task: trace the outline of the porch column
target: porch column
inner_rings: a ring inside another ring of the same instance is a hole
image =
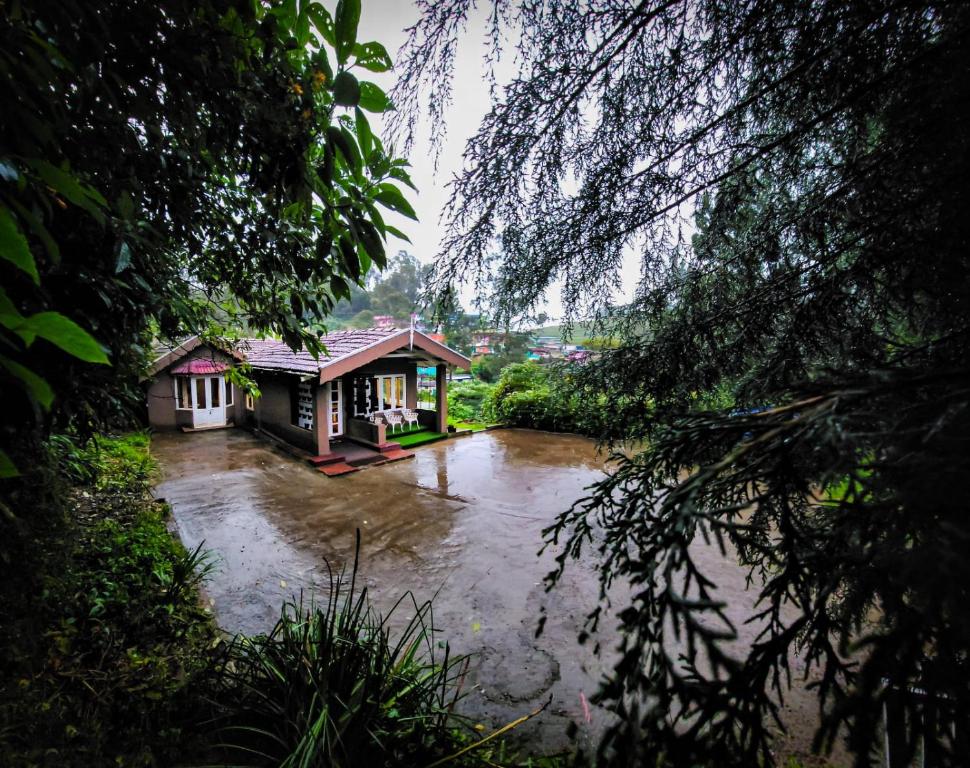
[[[316,387],[315,391],[314,402],[313,424],[314,440],[317,455],[324,455],[330,453],[329,433],[330,429],[330,414],[331,382],[328,381]]]
[[[448,368],[447,364],[438,364],[436,367],[436,430],[441,433],[447,433],[447,378]]]

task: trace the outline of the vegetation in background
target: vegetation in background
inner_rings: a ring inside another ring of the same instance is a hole
[[[816,680],[821,716],[815,747],[823,752],[844,734],[857,766],[872,765],[882,742],[878,726],[893,686],[926,692],[908,697],[906,741],[936,744],[938,765],[963,766],[970,707],[969,516],[964,488],[970,467],[970,134],[961,127],[970,108],[970,4],[932,1],[815,0],[769,3],[705,0],[632,3],[490,2],[492,61],[509,45],[518,65],[467,144],[446,212],[446,229],[432,282],[446,298],[468,277],[509,321],[537,310],[549,288],[559,288],[569,318],[618,318],[620,345],[575,371],[579,387],[606,397],[599,435],[606,443],[637,436],[643,451],[626,458],[546,534],[564,567],[588,547],[599,553],[603,586],[631,582],[628,604],[611,606],[622,637],[616,668],[604,679],[599,699],[619,715],[601,745],[601,759],[614,765],[771,765],[773,725],[796,653]],[[397,125],[405,139],[414,135],[423,102],[440,136],[465,22],[474,3],[426,3],[401,56]],[[696,539],[722,542],[749,572],[759,599],[757,641],[738,649],[717,586],[694,558]],[[505,408],[545,414],[545,383],[499,399]],[[632,251],[642,259],[636,293],[628,306],[616,307],[616,289]],[[821,500],[816,493],[846,479],[854,492]]]
[[[602,409],[607,399],[603,393],[581,388],[574,365],[541,365],[532,361],[508,365],[502,371],[496,384],[489,389],[481,404],[480,413],[485,420],[516,426],[563,432],[573,432],[597,436],[602,428]]]
[[[419,297],[424,287],[424,278],[427,268],[423,267],[413,255],[402,249],[390,261],[382,273],[371,272],[360,285],[351,285],[349,298],[341,300],[334,309],[329,325],[356,328],[373,327],[375,316],[391,316],[399,327],[408,327],[411,314],[417,312]]]
[[[461,421],[476,421],[482,419],[482,409],[483,403],[493,389],[493,385],[483,381],[473,379],[468,381],[457,381],[449,384],[447,394],[448,417]]]
[[[568,332],[565,339],[566,343],[577,344],[585,344],[593,335],[596,329],[593,323],[580,322],[572,322],[568,327]],[[535,328],[530,331],[533,336],[541,336],[554,337],[558,339],[563,339],[563,335],[567,328],[560,324],[555,324],[551,325],[546,325]]]
[[[491,353],[476,359],[472,362],[471,372],[483,381],[491,383],[497,381],[503,369],[512,364],[524,361],[530,342],[530,337],[529,333],[508,330],[502,331],[496,331],[488,333]]]

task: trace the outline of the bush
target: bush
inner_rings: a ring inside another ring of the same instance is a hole
[[[459,421],[479,421],[482,417],[482,404],[491,393],[494,387],[487,382],[472,380],[472,381],[452,383],[448,391],[448,412],[451,417]]]
[[[36,586],[1,594],[0,642],[6,650],[0,676],[0,746],[4,765],[152,765],[181,763],[201,750],[205,738],[199,728],[209,712],[204,697],[214,679],[209,649],[216,638],[215,627],[201,605],[197,586],[209,568],[201,548],[189,553],[170,533],[166,523],[167,509],[150,498],[147,485],[154,469],[145,434],[114,438],[99,437],[82,446],[63,436],[48,441],[50,461],[79,486],[64,489],[67,518],[65,528],[50,546],[48,559],[37,561]]]
[[[389,626],[390,614],[382,619],[370,606],[366,588],[356,591],[356,561],[349,581],[341,576],[332,580],[328,603],[304,609],[302,604],[285,604],[279,621],[268,635],[234,640],[227,666],[227,707],[221,745],[232,764],[260,766],[346,765],[387,766],[423,765],[453,752],[459,742],[453,710],[467,666],[467,658],[450,656],[447,644],[436,654],[430,603],[417,605],[409,594],[394,607],[398,610],[409,597],[415,614],[393,640]]]
[[[545,366],[530,361],[508,365],[502,371],[498,381],[484,399],[481,409],[482,417],[487,420],[497,421],[511,425],[556,431],[575,432],[594,436],[600,434],[602,414],[607,400],[603,393],[580,389],[569,365]]]

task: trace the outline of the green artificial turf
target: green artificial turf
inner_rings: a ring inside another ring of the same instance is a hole
[[[407,448],[414,447],[446,438],[447,435],[429,430],[425,428],[421,430],[414,430],[408,433],[391,435],[387,436],[388,441],[397,443],[403,448]]]

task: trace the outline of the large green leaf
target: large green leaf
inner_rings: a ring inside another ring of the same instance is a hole
[[[0,479],[7,479],[19,476],[19,472],[14,464],[7,454],[4,451],[0,450]]]
[[[30,276],[36,285],[40,283],[39,276],[34,258],[30,251],[26,238],[19,230],[11,212],[6,207],[0,206],[0,258],[10,262]]]
[[[102,209],[108,205],[102,195],[90,186],[81,184],[72,174],[45,161],[39,160],[33,160],[28,163],[44,182],[70,202],[86,210],[99,222],[103,222],[104,218]]]
[[[383,45],[376,41],[372,41],[355,46],[354,51],[356,65],[373,72],[384,72],[390,70],[393,66],[391,58]]]
[[[377,264],[379,268],[384,269],[387,262],[385,248],[381,237],[375,226],[365,219],[360,218],[357,222],[357,227],[359,234],[359,239],[363,249],[369,257],[368,262],[371,260]],[[369,264],[363,268],[366,273]]]
[[[22,226],[25,224],[29,227],[32,234],[39,239],[44,246],[51,261],[55,264],[60,263],[60,253],[58,245],[40,219],[36,216],[28,209],[14,199],[9,201],[20,220]]]
[[[410,244],[412,242],[407,235],[403,232],[397,228],[390,225],[387,225],[386,229],[388,233],[396,237],[401,240]]]
[[[347,166],[353,171],[359,170],[361,166],[361,158],[352,136],[349,132],[334,125],[327,128],[327,138],[330,143],[343,158]]]
[[[361,81],[359,85],[360,94],[359,97],[359,106],[367,111],[378,114],[393,110],[393,105],[383,90],[376,85],[368,81]]]
[[[102,364],[110,364],[109,359],[96,339],[74,321],[58,312],[49,311],[35,314],[26,318],[22,328],[38,337],[43,338],[73,356],[86,362]]]
[[[351,107],[356,106],[361,99],[361,89],[356,77],[349,72],[344,71],[337,74],[333,82],[334,101],[339,105]]]
[[[380,184],[375,199],[386,207],[407,217],[417,221],[417,217],[412,207],[398,188],[388,183]]]
[[[335,17],[335,45],[338,61],[341,65],[345,63],[354,48],[361,9],[360,0],[338,0]]]
[[[321,4],[315,2],[310,4],[307,9],[307,13],[314,26],[323,39],[331,46],[336,47],[336,42],[334,22],[332,16]]]
[[[0,324],[9,329],[13,329],[19,327],[22,323],[24,318],[2,288],[0,288]]]
[[[373,133],[364,113],[359,108],[355,108],[355,122],[357,138],[361,151],[364,162],[366,163],[373,147]]]
[[[5,369],[23,384],[27,391],[45,410],[49,410],[54,398],[54,393],[47,381],[28,368],[0,354],[0,367]]]

